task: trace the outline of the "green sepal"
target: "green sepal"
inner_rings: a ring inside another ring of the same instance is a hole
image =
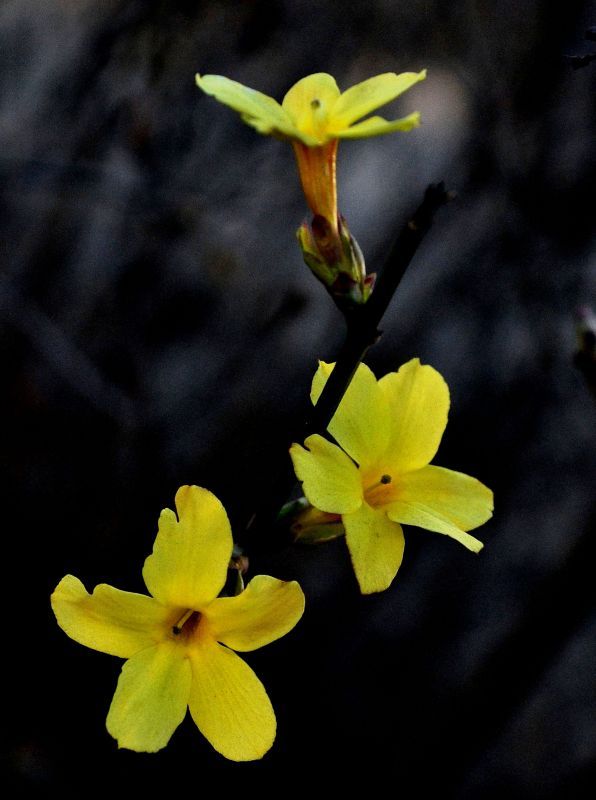
[[[304,260],[313,273],[324,285],[338,306],[343,309],[362,304],[368,300],[374,286],[375,274],[367,275],[364,257],[356,240],[351,234],[344,218],[340,216],[336,231],[325,218],[316,215],[311,224],[303,223],[296,233]]]
[[[345,535],[345,530],[342,522],[331,522],[310,527],[294,526],[291,529],[294,536],[294,541],[300,544],[311,545],[315,545],[335,539]]]

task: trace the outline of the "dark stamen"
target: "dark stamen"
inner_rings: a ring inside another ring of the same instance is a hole
[[[199,612],[192,611],[194,610],[189,608],[185,613],[172,627],[172,633],[175,635],[179,635],[182,631],[185,625],[192,615]]]

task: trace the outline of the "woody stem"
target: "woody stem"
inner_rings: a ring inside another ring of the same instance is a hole
[[[394,242],[369,300],[364,304],[344,313],[346,324],[346,336],[332,372],[316,404],[310,411],[302,427],[291,440],[295,442],[303,442],[306,437],[315,433],[324,434],[358,366],[368,350],[381,336],[378,326],[386,310],[418,248],[431,226],[437,211],[454,196],[445,189],[443,182],[427,186],[423,201],[401,230]],[[289,543],[289,532],[284,540],[284,530],[275,529],[275,521],[279,510],[288,498],[296,482],[290,459],[286,448],[283,461],[275,465],[272,474],[278,476],[271,483],[269,492],[262,505],[251,518],[239,543],[250,552],[275,550]]]
[[[428,185],[422,203],[404,226],[394,242],[368,302],[345,313],[347,329],[345,340],[337,359],[336,364],[306,424],[306,435],[325,432],[357,368],[369,349],[381,336],[378,326],[421,242],[431,226],[436,212],[453,197],[446,191],[443,183]]]

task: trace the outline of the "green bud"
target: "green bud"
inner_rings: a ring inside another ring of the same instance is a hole
[[[290,527],[295,542],[302,544],[317,544],[337,538],[345,534],[345,530],[339,515],[329,514],[314,508],[304,498],[299,506],[295,506],[297,513]]]
[[[323,283],[338,305],[343,308],[347,306],[360,305],[367,301],[374,286],[375,274],[367,275],[364,257],[356,240],[351,234],[344,218],[340,216],[336,230],[325,217],[317,215],[313,219],[311,225],[305,222],[297,231],[297,236],[304,260],[316,277]]]

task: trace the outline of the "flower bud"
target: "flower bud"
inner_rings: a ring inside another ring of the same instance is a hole
[[[360,305],[366,302],[374,286],[375,274],[367,275],[363,254],[356,240],[351,234],[344,218],[339,215],[337,230],[329,223],[328,218],[318,215],[313,218],[311,225],[305,222],[297,231],[297,237],[305,262],[318,279],[322,282],[340,307]]]
[[[345,530],[340,516],[333,514],[328,514],[308,505],[301,513],[299,513],[296,517],[290,528],[294,537],[294,541],[303,544],[317,544],[337,538],[345,534]]]

